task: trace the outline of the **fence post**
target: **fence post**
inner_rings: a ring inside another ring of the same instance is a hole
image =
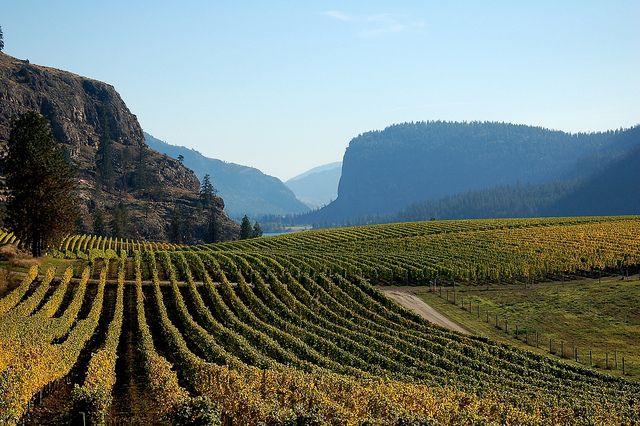
[[[562,339],[561,344],[561,353],[560,357],[563,358],[564,358],[564,342]]]
[[[625,375],[625,359],[623,355],[622,360],[622,374]]]
[[[550,354],[554,353],[552,351],[552,340],[553,339],[549,338],[549,350]]]
[[[605,357],[606,365],[606,369],[609,369],[608,360],[608,352],[607,352]]]
[[[589,365],[592,366],[592,351],[590,348],[589,353]]]

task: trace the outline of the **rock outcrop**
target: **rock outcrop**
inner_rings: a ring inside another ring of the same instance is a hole
[[[94,209],[100,209],[107,213],[122,202],[130,213],[130,237],[160,240],[168,239],[169,225],[174,209],[179,208],[191,227],[189,239],[193,242],[199,241],[206,227],[206,216],[198,205],[199,180],[194,173],[176,160],[150,149],[145,143],[142,129],[135,115],[131,113],[113,86],[64,71],[36,65],[0,53],[0,147],[4,146],[9,136],[11,119],[28,110],[38,111],[50,121],[54,135],[66,148],[77,171],[80,205],[81,228],[90,233]],[[238,226],[225,215],[223,199],[216,197],[214,202],[221,238],[230,239],[237,235]]]

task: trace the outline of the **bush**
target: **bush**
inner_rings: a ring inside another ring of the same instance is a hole
[[[24,258],[17,257],[13,258],[9,261],[11,265],[16,267],[28,269],[35,265],[39,265],[40,263],[38,259],[34,258]]]
[[[9,260],[17,256],[18,256],[19,252],[17,246],[12,244],[8,244],[1,247],[0,248],[0,259],[3,260]]]

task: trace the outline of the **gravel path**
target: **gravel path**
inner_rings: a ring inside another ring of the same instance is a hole
[[[415,312],[428,321],[445,328],[465,334],[470,334],[467,330],[443,315],[414,294],[409,289],[388,287],[378,287],[386,296],[392,299],[404,307]]]

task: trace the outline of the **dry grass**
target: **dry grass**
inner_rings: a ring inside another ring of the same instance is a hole
[[[19,280],[15,273],[7,269],[0,268],[0,298],[15,288],[19,284]]]

